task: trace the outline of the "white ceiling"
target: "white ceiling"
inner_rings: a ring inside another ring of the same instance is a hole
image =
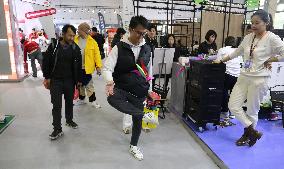
[[[98,13],[101,12],[104,16],[106,24],[117,24],[117,14],[121,14],[120,13],[122,9],[123,0],[69,0],[55,0],[57,1],[53,1],[53,4],[57,10],[57,12],[55,16],[54,14],[54,19],[55,23],[69,23],[73,21],[71,20],[94,20],[98,21]]]

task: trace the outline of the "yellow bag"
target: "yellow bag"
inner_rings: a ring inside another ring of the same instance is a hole
[[[157,125],[148,123],[145,123],[143,120],[142,123],[142,128],[145,129],[153,129],[157,127]],[[155,118],[158,118],[159,110],[159,108],[158,108],[155,110],[151,110],[146,107],[144,107],[144,113],[153,112],[155,116]]]

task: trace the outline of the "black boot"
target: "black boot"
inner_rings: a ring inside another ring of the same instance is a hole
[[[79,99],[82,100],[86,99],[85,98],[85,96],[79,95]]]
[[[89,98],[89,102],[92,102],[96,101],[96,97],[94,92]]]
[[[249,146],[252,147],[257,141],[258,140],[262,137],[263,134],[260,132],[259,132],[253,128],[253,125],[250,125],[247,129],[248,136],[250,141],[249,142]]]
[[[236,142],[237,147],[238,146],[242,146],[246,145],[249,141],[248,133],[247,132],[247,128],[244,128],[244,132],[242,136],[241,135],[241,139],[240,137]]]

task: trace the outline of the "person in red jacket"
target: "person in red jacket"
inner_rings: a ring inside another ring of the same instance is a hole
[[[32,30],[32,32],[29,36],[30,41],[31,40],[36,39],[38,38],[38,34],[35,29],[34,27]]]
[[[31,60],[31,65],[33,73],[33,77],[37,77],[37,70],[35,62],[35,59],[37,59],[37,60],[41,67],[42,67],[42,59],[43,59],[41,51],[39,45],[34,41],[30,40],[28,41],[23,39],[21,42],[23,44],[24,48],[24,63],[25,73],[28,73],[27,57],[27,53],[28,55]]]

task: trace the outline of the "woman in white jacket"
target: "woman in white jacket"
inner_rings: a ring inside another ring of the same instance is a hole
[[[244,64],[237,82],[232,91],[229,102],[229,109],[244,126],[244,134],[236,141],[236,145],[240,146],[248,144],[252,146],[262,137],[262,133],[257,131],[256,127],[258,120],[258,114],[260,107],[260,103],[268,90],[267,82],[271,72],[271,62],[284,61],[284,42],[280,38],[280,37],[269,31],[272,27],[272,19],[266,11],[262,10],[259,10],[253,14],[251,18],[253,33],[248,34],[244,39],[236,51],[223,59],[214,61],[216,63],[222,63],[242,55],[244,56]],[[246,112],[241,108],[245,100],[247,100],[247,110]]]

